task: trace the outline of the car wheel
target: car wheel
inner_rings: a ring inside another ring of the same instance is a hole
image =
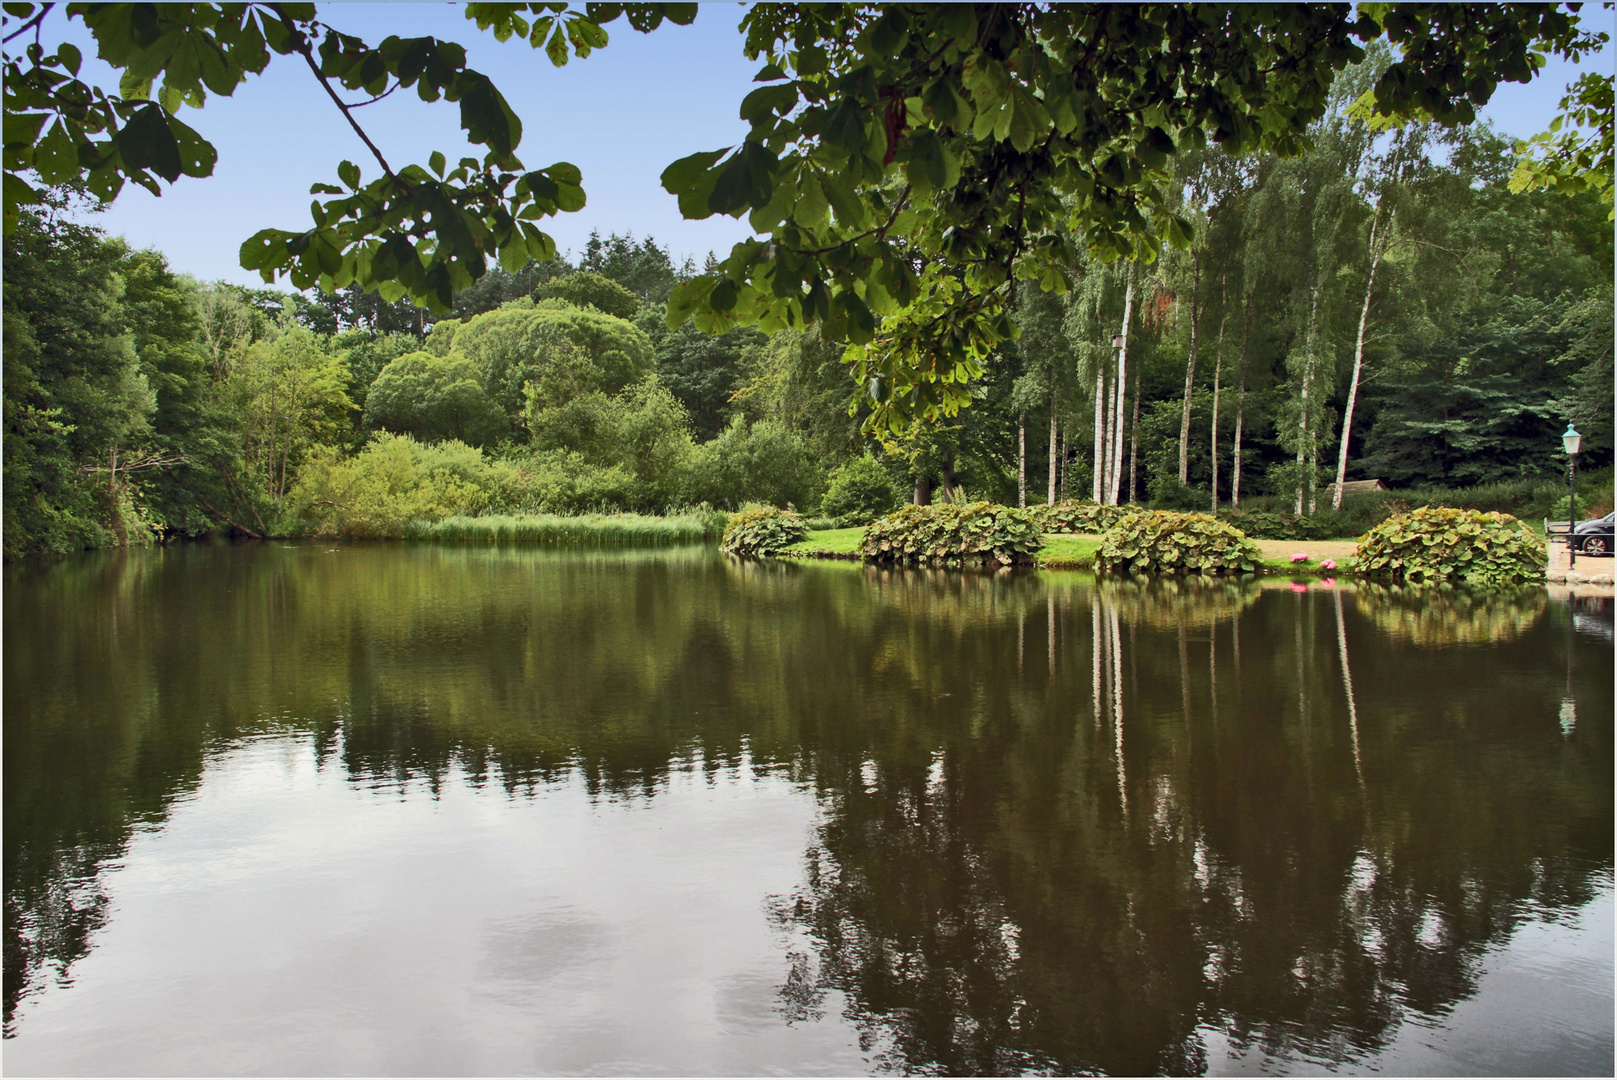
[[[1601,536],[1589,536],[1584,539],[1581,545],[1581,550],[1584,554],[1594,556],[1605,556],[1611,553],[1611,543],[1608,538]]]

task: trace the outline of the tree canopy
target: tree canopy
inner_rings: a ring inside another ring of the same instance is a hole
[[[1307,127],[1325,114],[1333,79],[1374,41],[1388,41],[1399,53],[1365,98],[1369,114],[1391,120],[1425,115],[1445,124],[1469,121],[1501,81],[1528,82],[1546,52],[1575,58],[1607,37],[1581,29],[1574,5],[1381,3],[1317,5],[916,4],[751,5],[743,18],[748,56],[765,61],[739,111],[753,127],[742,144],[685,157],[662,175],[687,217],[746,216],[759,238],[738,244],[719,266],[674,290],[667,318],[713,330],[754,323],[767,330],[823,321],[828,337],[855,343],[855,371],[879,427],[957,410],[990,349],[1014,335],[1010,297],[1018,280],[1059,292],[1068,285],[1061,238],[1074,232],[1100,258],[1150,259],[1161,243],[1189,244],[1191,225],[1167,195],[1170,160],[1200,146],[1292,156],[1308,147]],[[381,175],[366,182],[359,164],[340,162],[336,184],[316,184],[309,230],[262,229],[242,246],[243,266],[330,291],[354,285],[445,311],[497,261],[509,274],[556,254],[537,220],[584,206],[581,172],[565,161],[530,170],[516,157],[523,127],[488,76],[467,67],[462,46],[430,37],[367,42],[327,25],[313,4],[67,4],[95,38],[100,57],[124,74],[116,94],[80,80],[81,53],[65,43],[48,52],[39,34],[52,4],[5,4],[5,193],[7,229],[41,193],[22,175],[30,170],[46,184],[78,182],[108,200],[129,180],[158,192],[162,181],[211,174],[217,153],[179,114],[263,71],[275,56],[301,59],[370,150]],[[638,32],[695,18],[695,4],[467,4],[464,14],[500,40],[524,39],[557,66],[607,44],[606,25],[622,17]],[[393,167],[355,119],[353,107],[401,88],[458,104],[465,135],[483,154]]]

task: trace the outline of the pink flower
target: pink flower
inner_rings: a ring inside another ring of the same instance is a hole
[[[1337,568],[1334,560],[1330,559],[1325,559],[1319,564],[1321,569],[1329,571],[1335,570]]]
[[[1300,563],[1309,561],[1310,556],[1305,552],[1299,552],[1291,555],[1289,560],[1293,563]]]

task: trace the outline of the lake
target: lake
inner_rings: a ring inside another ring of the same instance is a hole
[[[955,574],[729,560],[706,548],[641,550],[275,543],[176,547],[7,566],[4,593],[4,1068],[11,1074],[541,1074],[1186,1073],[1611,1074],[1613,1069],[1613,615],[1611,602],[1314,583],[1151,583],[1052,573]]]

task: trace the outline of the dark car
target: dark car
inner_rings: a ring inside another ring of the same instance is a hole
[[[1617,521],[1617,510],[1601,518],[1578,523],[1573,534],[1573,546],[1577,552],[1590,556],[1611,556],[1613,552],[1614,521]]]

